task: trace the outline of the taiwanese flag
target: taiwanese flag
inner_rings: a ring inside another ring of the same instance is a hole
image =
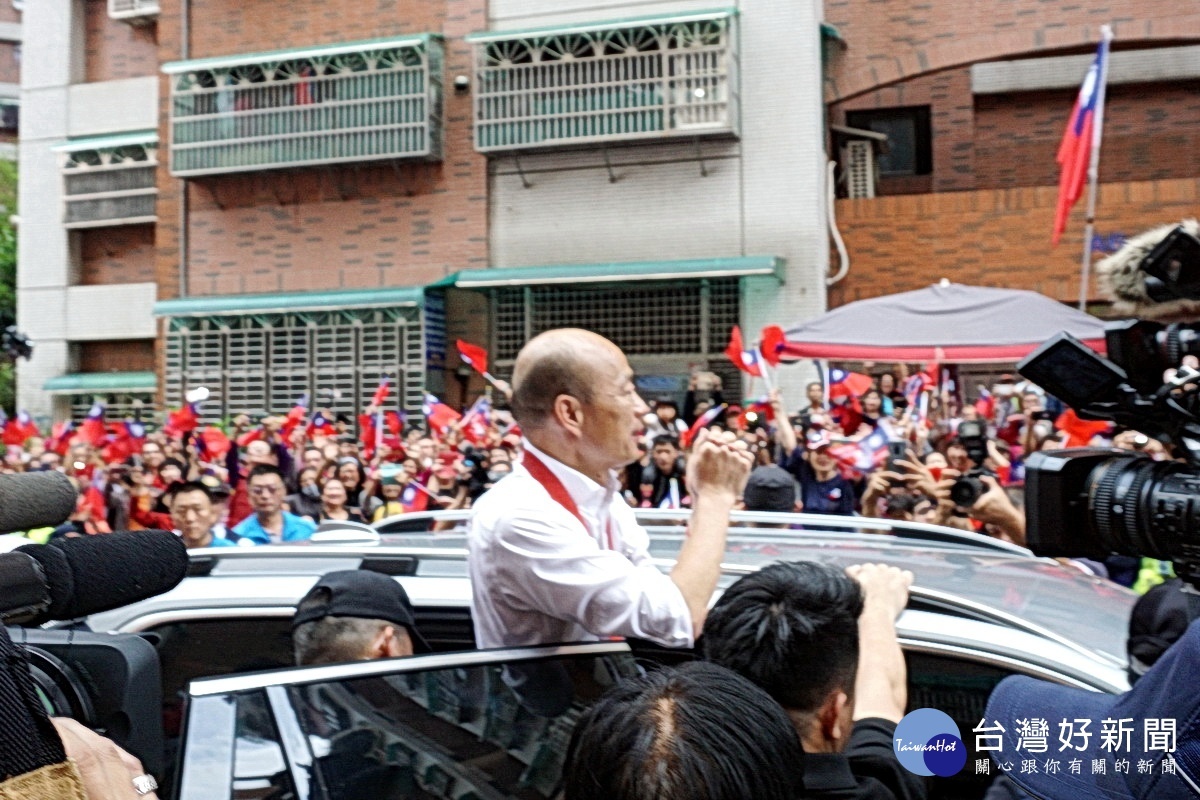
[[[164,430],[168,435],[180,437],[199,428],[199,418],[195,403],[186,403],[184,406],[170,413]]]
[[[65,456],[69,446],[69,442],[74,429],[74,423],[68,420],[68,421],[59,422],[52,425],[50,437],[46,443],[46,450],[57,453],[61,456]]]
[[[331,420],[321,411],[317,411],[313,416],[307,427],[307,438],[312,439],[316,436],[329,436],[334,430]]]
[[[488,352],[483,348],[460,339],[456,341],[456,346],[462,360],[478,372],[485,373],[488,371]]]
[[[196,438],[197,444],[211,461],[220,461],[229,451],[234,444],[220,428],[209,426],[202,429]]]
[[[729,343],[723,353],[735,364],[738,369],[756,377],[762,377],[762,371],[758,361],[757,354],[753,351],[746,351],[743,346],[742,335],[739,326],[734,325],[731,331]]]
[[[1110,428],[1110,422],[1085,420],[1079,418],[1073,409],[1068,408],[1055,420],[1055,428],[1068,434],[1065,446],[1070,448],[1089,446],[1094,436],[1104,433]]]
[[[378,407],[383,405],[390,391],[390,384],[389,379],[385,376],[380,379],[380,382],[373,396],[371,404]]]
[[[145,427],[139,422],[128,419],[121,423],[112,425],[110,429],[112,436],[110,441],[104,449],[102,456],[107,463],[111,463],[123,461],[141,450],[146,434]]]
[[[443,435],[447,428],[461,419],[461,414],[442,402],[433,394],[425,393],[422,410],[428,422],[430,429],[438,435]]]
[[[859,441],[831,445],[827,450],[837,463],[841,474],[849,479],[855,479],[883,465],[887,461],[889,436],[884,426],[881,425],[870,434]]]
[[[1111,34],[1106,25],[1095,58],[1084,79],[1057,153],[1057,162],[1060,166],[1059,192],[1055,215],[1052,243],[1056,246],[1065,229],[1071,209],[1081,196],[1086,183],[1093,148],[1099,149],[1105,92],[1104,81]]]
[[[264,439],[265,431],[261,426],[248,431],[246,431],[236,438],[236,444],[243,448],[252,442]]]
[[[682,447],[685,449],[689,447],[702,428],[707,426],[723,414],[728,404],[720,404],[713,407],[704,412],[680,438]]]
[[[490,424],[491,407],[490,400],[485,396],[481,396],[472,406],[465,415],[461,426],[464,438],[476,445],[482,445],[486,440]]]
[[[360,432],[360,442],[364,456],[369,459],[373,455],[375,446],[376,436],[376,415],[363,413],[358,417]]]
[[[15,419],[9,420],[4,424],[3,442],[7,445],[22,445],[30,438],[36,437],[42,434],[26,410],[21,409]]]
[[[399,437],[402,433],[405,420],[404,415],[394,410],[384,412],[383,421],[386,430],[393,436]]]
[[[832,367],[829,371],[829,398],[848,397],[857,398],[873,386],[873,379],[867,375],[848,371]]]
[[[105,404],[101,402],[95,402],[89,411],[85,419],[78,428],[78,437],[96,447],[100,447],[108,439],[108,432],[104,421],[105,411]]]
[[[781,327],[777,325],[771,325],[763,328],[760,334],[760,351],[764,360],[772,366],[778,366],[781,360],[781,351],[785,343],[784,333]]]
[[[287,437],[304,421],[307,415],[309,396],[304,393],[296,402],[293,407],[288,413],[281,427],[282,434]]]

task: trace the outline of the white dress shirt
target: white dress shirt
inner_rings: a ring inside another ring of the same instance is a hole
[[[622,500],[614,475],[604,487],[523,441],[525,452],[533,454],[559,479],[575,503],[587,527],[553,497],[522,465],[480,497],[473,510],[468,537],[468,566],[473,588],[472,608],[477,646],[486,648],[587,641],[620,636],[644,638],[671,647],[691,647],[694,641],[691,613],[679,588],[650,561],[648,534],[637,522],[632,509]]]

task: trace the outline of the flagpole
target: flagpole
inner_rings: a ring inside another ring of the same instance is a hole
[[[763,381],[765,385],[768,395],[773,391],[773,385],[769,375],[769,367],[762,355],[761,347],[756,349],[757,360]]]
[[[1098,79],[1096,106],[1094,113],[1091,148],[1088,171],[1088,194],[1081,269],[1081,281],[1078,307],[1080,311],[1085,311],[1089,289],[1094,233],[1095,210],[1098,191],[1098,173],[1104,116],[1104,110],[1109,59],[1109,46],[1113,36],[1110,26],[1104,24],[1101,28],[1101,42],[1102,54]]]

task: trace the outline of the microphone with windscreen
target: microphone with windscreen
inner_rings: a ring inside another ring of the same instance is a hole
[[[27,545],[0,556],[0,620],[5,624],[37,625],[49,620],[70,620],[113,609],[166,592],[178,585],[186,575],[189,561],[186,547],[181,538],[167,531],[148,530],[105,534],[58,540],[48,545]]]
[[[64,474],[52,471],[0,475],[0,533],[21,532],[43,527],[55,527],[65,522],[75,509],[79,493],[74,483]]]

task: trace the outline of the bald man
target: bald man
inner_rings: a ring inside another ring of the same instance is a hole
[[[642,637],[668,646],[690,647],[699,635],[719,573],[730,513],[752,467],[750,453],[729,434],[700,434],[685,473],[694,508],[688,535],[668,576],[651,564],[648,537],[619,493],[615,471],[637,459],[648,408],[635,389],[632,369],[621,350],[598,334],[576,329],[559,329],[534,337],[517,356],[512,381],[512,412],[524,434],[524,461],[476,502],[468,535],[469,565],[473,589],[472,611],[479,648],[585,641],[616,636]]]

